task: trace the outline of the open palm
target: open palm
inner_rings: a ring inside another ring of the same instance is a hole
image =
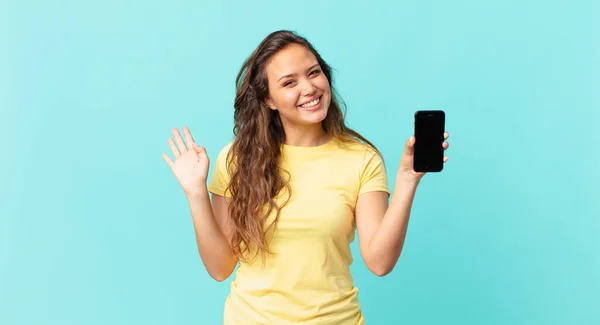
[[[187,145],[182,138],[178,130],[175,127],[172,131],[174,139],[169,137],[168,142],[175,159],[173,162],[166,153],[163,153],[163,158],[169,166],[186,194],[198,192],[206,183],[209,166],[209,160],[205,148],[199,146],[195,143],[190,131],[187,127],[183,127],[183,131]]]

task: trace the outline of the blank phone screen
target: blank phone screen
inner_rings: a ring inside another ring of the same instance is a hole
[[[441,171],[443,167],[443,150],[445,115],[443,111],[420,111],[415,116],[415,140],[414,169],[418,172],[432,172]]]

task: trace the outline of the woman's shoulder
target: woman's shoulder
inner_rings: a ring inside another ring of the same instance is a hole
[[[370,156],[378,153],[378,151],[370,145],[361,141],[357,139],[349,138],[337,138],[336,141],[338,147],[344,152],[361,156]]]
[[[226,169],[227,167],[228,162],[229,158],[229,153],[232,147],[234,141],[230,141],[226,143],[219,146],[221,147],[217,147],[217,152],[215,161],[216,165],[217,168],[222,169]]]
[[[227,143],[219,145],[221,146],[216,148],[218,148],[218,156],[220,157],[224,156],[225,158],[231,149],[233,144],[233,140],[229,140]]]

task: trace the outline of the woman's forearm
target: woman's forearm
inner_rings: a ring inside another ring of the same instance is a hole
[[[388,208],[381,222],[370,243],[368,248],[370,259],[375,264],[374,268],[378,276],[384,276],[391,272],[395,266],[400,256],[406,235],[412,205],[418,183],[412,180],[406,181],[402,179],[398,179]]]
[[[237,261],[234,257],[229,243],[219,226],[215,218],[209,196],[205,186],[196,193],[191,193],[186,195],[192,216],[198,250],[203,263],[211,277],[218,281],[223,281],[232,273],[235,268]]]

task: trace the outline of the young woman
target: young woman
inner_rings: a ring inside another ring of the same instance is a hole
[[[239,263],[225,305],[224,324],[363,324],[364,320],[349,267],[353,260],[349,246],[357,229],[361,255],[368,269],[380,277],[391,272],[400,255],[406,233],[412,202],[422,174],[412,170],[414,137],[407,139],[395,181],[395,189],[388,206],[389,192],[385,165],[382,157],[374,145],[344,124],[344,112],[331,82],[331,69],[307,40],[290,31],[277,31],[267,36],[244,63],[236,81],[234,140],[223,148],[218,155],[211,181],[208,185],[209,159],[204,148],[196,144],[188,128],[183,128],[184,140],[177,129],[173,129],[173,137],[168,140],[175,160],[163,155],[183,189],[191,209],[199,253],[208,273],[219,282],[227,279]]]

